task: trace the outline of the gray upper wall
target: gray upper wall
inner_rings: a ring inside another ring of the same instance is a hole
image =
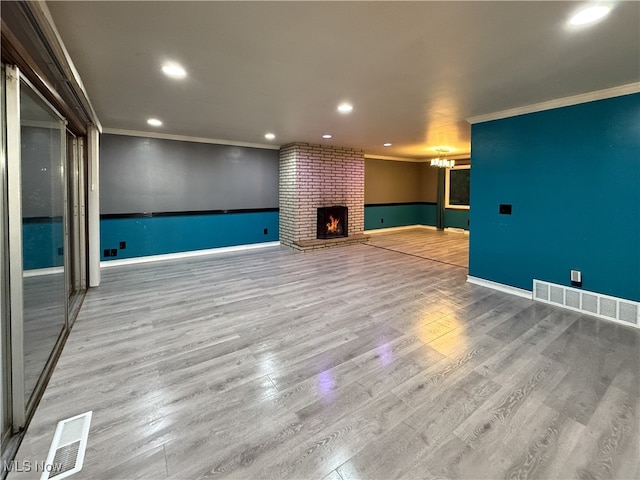
[[[61,150],[61,128],[46,128],[26,126],[22,125],[21,130],[21,165],[22,197],[22,217],[27,218],[42,217],[46,218],[59,217],[63,216],[63,182],[59,173],[62,165]]]
[[[100,140],[100,214],[157,212],[169,212],[278,208],[278,181],[279,151],[275,150],[118,135],[104,134]]]

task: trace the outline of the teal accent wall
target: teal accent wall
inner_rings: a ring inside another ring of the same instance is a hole
[[[472,125],[471,220],[473,227],[470,237],[470,275],[529,290],[534,278],[568,286],[570,269],[582,270],[584,289],[640,302],[640,93]],[[499,204],[512,204],[512,215],[499,215]]]
[[[445,209],[444,216],[444,227],[451,227],[469,230],[469,210],[465,209]]]
[[[64,260],[64,255],[58,249],[63,248],[63,230],[62,219],[44,219],[35,221],[31,219],[27,219],[23,224],[22,239],[23,245],[23,266],[24,270],[30,270],[63,266]]]
[[[414,225],[430,225],[435,226],[436,216],[436,205],[423,202],[416,202],[414,203],[382,204],[383,205],[365,205],[364,214],[364,229],[369,230]]]
[[[436,226],[437,206],[434,202],[433,204],[425,203],[421,205],[419,217],[419,224],[429,226]]]
[[[267,212],[231,213],[169,215],[127,218],[101,218],[101,260],[112,260],[207,249],[275,241],[279,240],[279,214],[276,210]],[[118,249],[116,257],[104,257],[104,249]],[[120,241],[126,242],[126,249],[119,249]],[[265,227],[269,233],[264,234]]]

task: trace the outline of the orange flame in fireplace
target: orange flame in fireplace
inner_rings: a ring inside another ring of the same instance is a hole
[[[329,217],[330,222],[326,224],[328,233],[332,233],[337,231],[339,220],[338,218],[334,218],[331,214]]]

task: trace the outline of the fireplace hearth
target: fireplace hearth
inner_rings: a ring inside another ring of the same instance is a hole
[[[332,206],[330,207],[321,207],[317,209],[317,239],[328,239],[344,237],[348,237],[348,208],[345,206]]]

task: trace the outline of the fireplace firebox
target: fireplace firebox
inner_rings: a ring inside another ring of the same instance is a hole
[[[348,235],[348,208],[345,206],[333,206],[329,207],[322,207],[317,209],[317,239],[329,239],[349,236]]]

